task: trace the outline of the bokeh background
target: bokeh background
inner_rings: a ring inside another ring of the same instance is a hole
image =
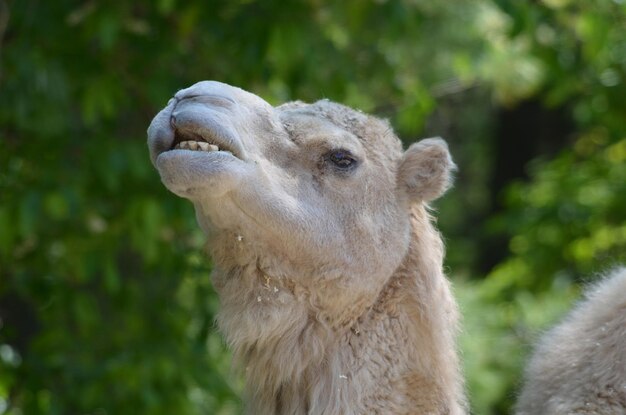
[[[565,312],[579,295],[581,284],[626,258],[626,3],[622,0],[346,0],[342,1],[214,0],[54,0],[0,0],[0,415],[238,414],[241,382],[230,370],[229,356],[212,322],[218,304],[208,279],[210,267],[190,204],[167,193],[148,160],[145,131],[151,119],[176,90],[207,78],[240,86],[273,102],[329,98],[390,119],[406,144],[427,136],[445,136],[460,168],[454,189],[435,205],[448,250],[446,267],[465,316],[461,344],[473,414],[508,414],[520,384],[522,366],[536,337]]]

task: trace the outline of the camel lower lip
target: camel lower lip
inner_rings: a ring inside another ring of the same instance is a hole
[[[161,152],[156,159],[155,164],[163,182],[169,190],[182,197],[190,197],[191,194],[218,197],[231,189],[244,177],[250,173],[250,165],[226,151],[216,151],[210,152],[178,149]]]

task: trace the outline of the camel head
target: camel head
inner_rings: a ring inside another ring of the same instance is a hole
[[[410,236],[409,213],[412,206],[433,200],[446,190],[453,165],[445,142],[440,139],[427,139],[414,144],[405,151],[387,122],[324,99],[312,104],[293,102],[274,107],[254,94],[219,82],[205,81],[178,92],[154,119],[148,130],[150,157],[166,187],[172,192],[193,202],[198,222],[207,235],[216,267],[226,270],[235,267],[256,266],[273,279],[289,278],[293,284],[320,291],[320,301],[339,310],[355,303],[371,303],[407,253]]]

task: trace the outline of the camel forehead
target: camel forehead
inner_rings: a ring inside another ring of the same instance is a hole
[[[343,105],[327,100],[322,100],[311,104],[299,102],[293,102],[282,105],[277,108],[281,120],[290,134],[297,139],[310,134],[317,134],[338,129],[349,133],[357,138],[368,153],[378,156],[383,160],[395,161],[401,156],[402,150],[401,142],[394,133],[388,122],[366,114]]]

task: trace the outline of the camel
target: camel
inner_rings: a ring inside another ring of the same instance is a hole
[[[568,414],[585,415],[626,415],[626,267],[614,271],[609,277],[590,287],[585,297],[560,324],[546,334],[539,344],[526,370],[526,381],[517,404],[517,415],[563,415]]]
[[[197,221],[207,237],[207,249],[213,260],[212,281],[221,303],[217,323],[246,379],[244,402],[249,414],[466,414],[467,406],[456,346],[458,314],[449,283],[442,270],[444,245],[434,226],[428,205],[449,187],[454,166],[445,142],[438,138],[419,141],[405,151],[388,122],[324,99],[314,103],[291,102],[275,107],[250,92],[218,82],[204,81],[178,92],[152,122],[147,133],[150,156],[165,186],[176,195],[189,199],[195,207]]]

